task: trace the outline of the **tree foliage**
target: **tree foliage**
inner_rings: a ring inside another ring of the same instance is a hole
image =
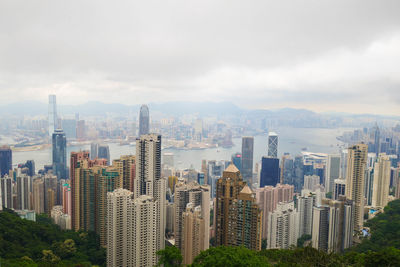
[[[0,254],[2,266],[90,266],[93,264],[105,266],[105,250],[100,247],[98,236],[94,233],[67,231],[62,230],[56,225],[45,215],[37,215],[37,222],[22,219],[12,211],[6,209],[0,213]]]

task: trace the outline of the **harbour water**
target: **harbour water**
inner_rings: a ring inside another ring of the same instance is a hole
[[[338,128],[334,129],[318,128],[280,128],[273,130],[279,134],[278,154],[280,158],[286,152],[295,155],[299,154],[305,147],[308,151],[326,153],[338,153],[340,148],[345,145],[336,139],[336,137],[342,135],[344,131],[350,131],[355,129],[347,128]],[[161,153],[170,152],[174,154],[174,163],[176,168],[183,169],[193,167],[199,170],[201,166],[201,159],[214,160],[230,160],[232,154],[241,151],[241,138],[233,138],[234,147],[228,148],[216,148],[197,150],[164,149]],[[18,152],[13,152],[13,166],[31,159],[35,160],[36,170],[42,169],[44,165],[51,164],[52,158],[52,153],[51,148],[41,150]],[[259,135],[254,137],[254,163],[260,161],[262,156],[267,154],[268,135],[264,135]],[[122,155],[135,154],[135,147],[128,145],[122,145],[115,143],[109,143],[111,160],[118,158]],[[90,150],[90,145],[85,145],[81,146],[67,146],[67,157],[73,151],[86,150]]]

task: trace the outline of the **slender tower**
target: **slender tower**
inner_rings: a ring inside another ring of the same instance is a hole
[[[358,231],[362,230],[363,225],[364,205],[364,178],[366,166],[368,146],[365,144],[356,144],[358,145],[351,146],[348,150],[347,170],[346,181],[346,187],[345,187],[347,199],[354,201],[354,230]]]
[[[57,124],[57,119],[56,100],[56,95],[49,95],[48,117],[48,123],[49,129],[48,133],[50,138],[51,138],[54,132],[58,125]]]
[[[139,137],[146,134],[149,134],[149,110],[147,105],[142,105],[140,109],[139,120]]]

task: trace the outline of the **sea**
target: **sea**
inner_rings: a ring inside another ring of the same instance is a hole
[[[287,127],[285,128],[278,128],[273,130],[279,135],[278,146],[278,156],[281,157],[284,153],[288,153],[294,156],[299,154],[304,151],[323,153],[337,153],[347,145],[336,139],[346,131],[353,131],[353,128],[291,128]],[[202,160],[230,160],[232,155],[237,152],[241,152],[241,138],[233,138],[234,145],[230,148],[221,148],[223,147],[195,150],[171,149],[172,148],[163,149],[162,154],[168,152],[174,154],[174,164],[176,169],[182,169],[193,168],[200,170]],[[42,169],[44,165],[51,164],[52,158],[52,151],[50,147],[42,150],[32,151],[14,151],[12,156],[13,158],[13,166],[34,159],[36,170]],[[268,134],[254,136],[254,164],[261,161],[262,156],[267,155]],[[118,143],[109,143],[110,155],[111,160],[116,159],[123,155],[135,155],[135,146],[129,145],[121,145]],[[67,157],[71,152],[83,150],[90,150],[90,145],[83,145],[79,146],[67,146]]]

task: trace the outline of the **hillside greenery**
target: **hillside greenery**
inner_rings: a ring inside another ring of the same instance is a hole
[[[106,257],[105,250],[99,246],[99,238],[94,232],[78,232],[61,230],[57,225],[53,224],[49,218],[45,215],[38,215],[36,222],[22,219],[12,211],[6,209],[0,213],[0,248],[1,266],[91,266],[96,265],[101,266],[105,266]]]

